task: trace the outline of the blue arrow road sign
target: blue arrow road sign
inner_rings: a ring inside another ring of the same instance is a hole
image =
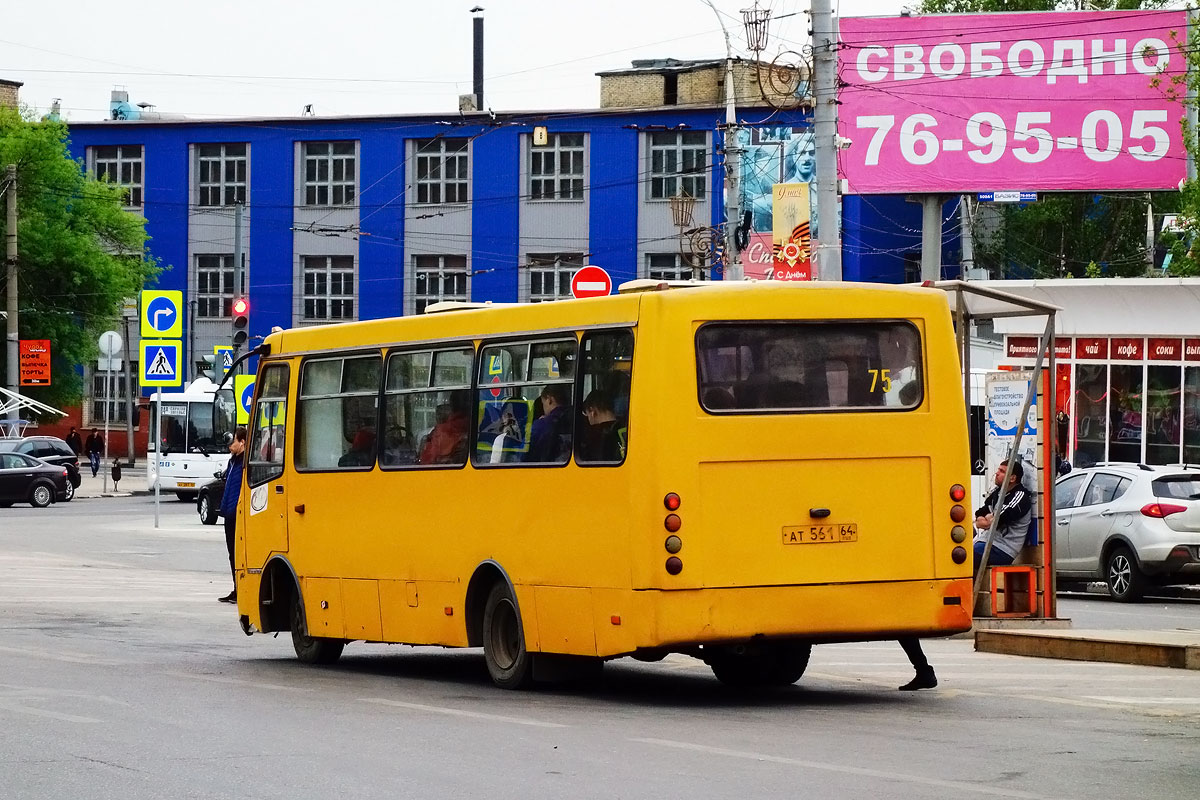
[[[182,337],[182,292],[173,290],[159,291],[143,290],[142,295],[141,336],[146,339],[178,339]]]

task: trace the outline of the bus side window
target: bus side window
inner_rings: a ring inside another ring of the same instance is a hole
[[[575,440],[575,458],[578,463],[616,465],[624,462],[628,448],[632,364],[634,340],[630,331],[607,331],[586,334],[582,342],[581,394],[577,432]]]
[[[486,345],[480,350],[478,381],[479,388],[474,411],[475,441],[472,462],[479,465],[515,463],[562,464],[570,459],[573,422],[572,388],[574,383],[577,341],[573,338],[542,340]]]
[[[338,469],[371,468],[376,463],[378,402],[383,361],[378,354],[366,356],[307,360],[302,366],[297,421],[298,427],[296,465],[298,469]]]
[[[253,429],[250,436],[250,447],[247,454],[249,486],[255,486],[278,478],[282,475],[286,441],[286,407],[289,382],[289,368],[287,364],[275,364],[266,367],[259,385],[252,418]]]

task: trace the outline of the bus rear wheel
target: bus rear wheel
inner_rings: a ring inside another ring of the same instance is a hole
[[[728,653],[712,659],[709,663],[716,678],[728,687],[744,689],[788,686],[798,681],[806,670],[811,653],[811,645],[802,643],[783,643],[749,653],[738,654]]]
[[[527,651],[516,603],[509,588],[504,583],[497,583],[491,590],[486,601],[483,618],[483,635],[485,660],[489,674],[496,686],[506,689],[516,689],[528,687],[532,681],[532,655]]]
[[[329,665],[336,662],[344,649],[345,641],[310,636],[306,633],[301,601],[298,593],[292,595],[291,622],[291,632],[294,649],[298,658],[302,663],[317,665]]]

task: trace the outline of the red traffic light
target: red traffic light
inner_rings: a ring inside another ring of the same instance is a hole
[[[234,314],[244,314],[248,312],[249,306],[248,300],[244,298],[238,298],[233,301],[232,310]]]

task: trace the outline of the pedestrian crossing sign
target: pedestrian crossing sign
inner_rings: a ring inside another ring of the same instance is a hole
[[[226,374],[232,366],[233,360],[233,347],[226,345],[214,345],[215,366],[220,366],[222,376]]]
[[[178,340],[160,340],[144,339],[139,341],[140,355],[140,371],[139,381],[142,387],[178,387],[182,385],[182,343]]]

